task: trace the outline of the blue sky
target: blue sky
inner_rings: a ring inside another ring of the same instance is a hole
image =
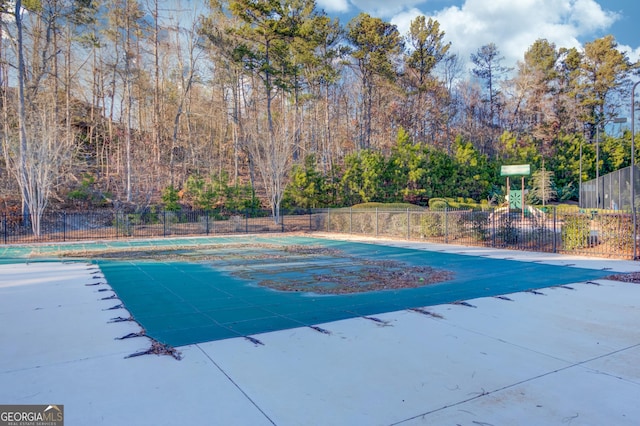
[[[451,51],[465,61],[483,45],[494,42],[505,59],[502,65],[513,67],[535,40],[543,38],[555,43],[557,47],[580,47],[585,43],[609,34],[614,36],[621,50],[625,52],[631,61],[638,61],[640,57],[640,2],[635,0],[425,0],[316,0],[319,8],[325,10],[329,15],[339,17],[343,24],[362,11],[384,19],[397,25],[401,33],[405,34],[412,19],[421,14],[438,20],[447,40],[452,43]]]

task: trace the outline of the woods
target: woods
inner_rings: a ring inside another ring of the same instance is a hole
[[[479,47],[471,58],[457,57],[438,21],[418,16],[404,35],[392,24],[363,13],[344,24],[326,15],[312,0],[171,2],[156,0],[1,0],[0,70],[2,159],[0,163],[0,210],[18,210],[29,216],[36,236],[38,218],[46,208],[125,208],[137,210],[164,203],[162,195],[171,193],[178,208],[263,204],[277,218],[281,207],[343,206],[365,201],[405,201],[425,205],[431,197],[462,197],[497,201],[504,192],[498,170],[502,164],[527,163],[549,179],[530,183],[544,203],[557,199],[577,200],[580,182],[630,164],[631,133],[615,119],[629,114],[629,91],[638,67],[619,51],[612,35],[586,43],[583,50],[555,45],[544,39],[536,40],[512,70],[503,63],[498,42]]]

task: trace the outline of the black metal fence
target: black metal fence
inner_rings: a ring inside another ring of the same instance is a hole
[[[310,229],[307,215],[280,216],[277,222],[272,216],[270,211],[252,211],[222,214],[217,212],[205,211],[174,212],[170,211],[131,213],[120,211],[93,211],[91,212],[62,212],[46,214],[42,217],[40,237],[34,235],[29,224],[29,219],[19,215],[3,214],[2,219],[1,241],[6,244],[41,242],[57,242],[91,240],[130,238],[161,237],[197,235],[281,232],[297,230],[302,227],[306,230]]]
[[[543,209],[529,207],[523,211],[500,208],[481,211],[469,210],[439,210],[435,211],[391,210],[332,209],[316,217],[316,230],[323,230],[327,232],[357,234],[380,237],[390,237],[441,243],[558,253],[567,253],[627,259],[636,259],[634,240],[639,232],[633,230],[632,214],[618,211],[567,211],[554,207]]]
[[[132,238],[285,232],[316,231],[418,240],[437,243],[492,247],[543,252],[566,253],[632,259],[636,259],[638,229],[633,229],[633,219],[630,213],[619,211],[545,209],[529,207],[524,211],[501,208],[480,211],[470,210],[350,209],[318,209],[299,212],[283,212],[276,221],[268,211],[259,211],[224,214],[204,211],[174,212],[169,211],[134,213],[115,211],[72,213],[54,213],[42,216],[40,237],[33,235],[30,227],[20,215],[3,215],[0,241],[5,244]]]

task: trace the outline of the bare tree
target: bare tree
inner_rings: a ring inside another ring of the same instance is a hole
[[[31,219],[32,230],[36,236],[40,236],[42,217],[57,183],[72,152],[70,141],[72,137],[65,137],[64,132],[56,119],[56,115],[50,105],[42,105],[36,114],[30,117],[27,124],[27,130],[30,136],[27,143],[28,149],[24,159],[25,170],[22,175],[24,180],[19,181],[23,193],[27,195],[29,212]]]
[[[273,132],[262,131],[261,128],[265,128],[269,125],[265,123],[261,126],[256,126],[254,133],[250,136],[253,140],[248,145],[249,152],[253,163],[258,169],[260,175],[267,195],[274,219],[276,223],[280,223],[280,207],[286,185],[286,177],[289,171],[291,156],[291,151],[295,143],[295,133],[288,129],[286,125],[274,121],[272,124],[273,128]],[[271,137],[278,141],[276,144],[272,142]]]

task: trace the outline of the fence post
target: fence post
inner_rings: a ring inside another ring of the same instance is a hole
[[[408,207],[407,210],[407,240],[409,240],[411,239],[410,234],[410,211]]]
[[[376,206],[375,211],[375,236],[378,237],[378,209]]]
[[[281,232],[285,233],[284,216],[282,213],[282,210],[280,210],[281,226]]]
[[[445,237],[444,235],[445,244],[448,244],[448,206],[445,205],[444,214],[444,223],[445,227],[444,231]]]
[[[248,208],[246,209],[245,210],[245,233],[248,233],[248,224],[249,212]]]
[[[492,247],[495,248],[496,246],[496,230],[495,225],[496,217],[496,210],[497,209],[493,208],[491,214],[491,218],[492,238]]]
[[[206,229],[206,234],[208,237],[209,233],[209,211],[207,210],[205,211]]]
[[[327,218],[326,222],[327,224],[326,229],[327,227],[327,232],[331,231],[330,230],[330,208],[327,208]]]
[[[166,214],[166,210],[163,210],[163,237],[166,237],[167,233],[166,229],[167,227],[167,221]]]
[[[7,214],[5,213],[3,213],[3,230],[4,240],[4,244],[7,244],[8,234],[7,236],[8,231],[7,222]]]
[[[554,206],[553,211],[553,253],[557,253],[557,208],[558,207]]]
[[[63,223],[63,242],[66,242],[66,211],[63,211],[62,215]]]

